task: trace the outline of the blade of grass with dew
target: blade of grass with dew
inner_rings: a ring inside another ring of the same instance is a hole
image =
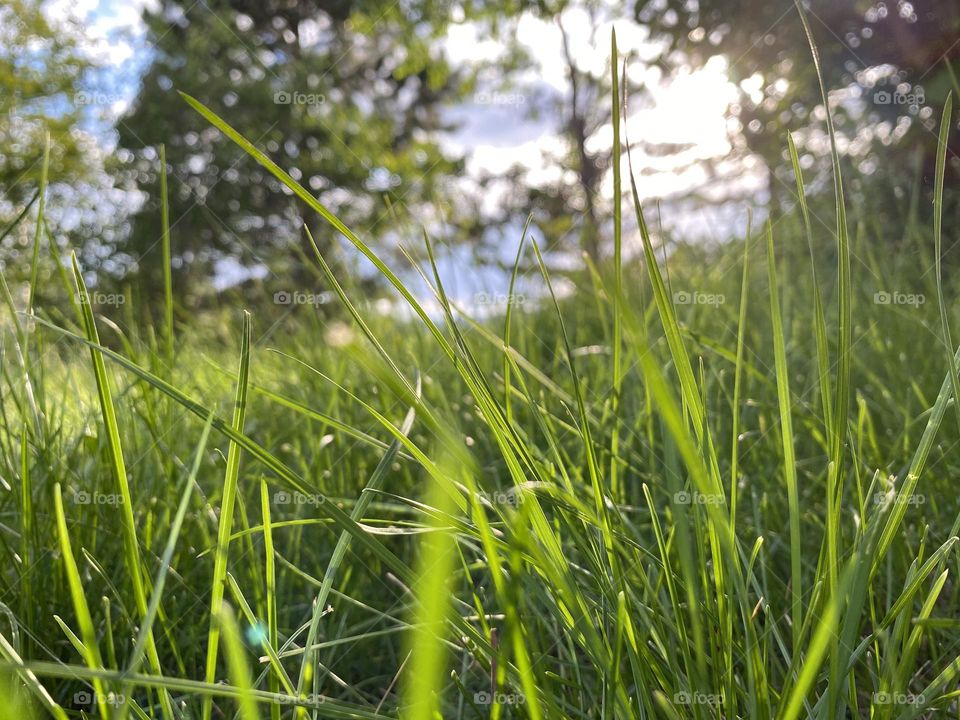
[[[791,624],[794,652],[798,652],[800,645],[800,632],[802,625],[802,598],[800,516],[792,412],[785,344],[779,301],[779,287],[777,276],[772,225],[768,218],[766,228],[768,277],[769,281],[770,309],[772,322],[780,424],[784,463],[784,478],[787,486],[790,542],[791,588]]]
[[[142,565],[132,501],[120,438],[118,422],[102,353],[98,349],[100,342],[89,296],[75,252],[72,256],[73,273],[83,312],[84,328],[89,346],[109,454],[113,482],[120,499],[120,508],[123,524],[123,540],[125,561],[130,578],[137,612],[141,620],[146,617],[148,605],[144,583],[144,569]],[[152,632],[148,634],[146,645],[147,656],[152,673],[162,675],[159,657]],[[173,714],[170,698],[163,692],[160,698],[164,719],[172,720]]]
[[[215,680],[218,655],[218,646],[221,626],[217,614],[223,603],[234,507],[236,499],[239,473],[241,446],[235,442],[231,442],[228,451],[218,524],[217,550],[215,555],[211,594],[211,616],[207,639],[207,651],[204,677],[206,682],[211,683]],[[247,402],[251,331],[251,314],[244,311],[241,341],[240,364],[231,426],[238,434],[243,432]],[[205,720],[210,720],[212,712],[212,697],[206,696],[203,701],[202,716]]]
[[[103,664],[100,654],[97,636],[84,592],[72,549],[63,508],[60,484],[56,483],[54,487],[54,505],[56,524],[58,531],[60,551],[83,644],[82,654],[87,665],[92,670],[103,670]],[[113,716],[104,684],[98,679],[93,681],[96,703],[101,717],[108,718]]]

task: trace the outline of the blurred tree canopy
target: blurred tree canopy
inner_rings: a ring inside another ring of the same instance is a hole
[[[957,87],[950,64],[960,56],[960,5],[954,0],[808,0],[803,2],[817,46],[844,153],[865,178],[881,167],[902,169],[886,187],[902,196],[919,181],[931,187],[937,139],[936,132],[948,91]],[[635,20],[649,28],[652,37],[665,42],[664,56],[670,64],[700,66],[717,54],[726,57],[730,78],[740,87],[740,100],[731,110],[738,120],[733,133],[748,150],[762,157],[770,171],[770,192],[772,204],[794,184],[787,164],[785,131],[795,130],[799,148],[823,153],[826,141],[820,95],[813,60],[794,2],[756,2],[752,0],[638,0],[635,6]],[[954,174],[958,169],[956,132],[949,157]]]
[[[0,7],[0,153],[0,218],[14,213],[16,206],[33,196],[39,185],[46,134],[51,135],[50,177],[58,181],[71,182],[84,176],[90,146],[77,127],[79,112],[77,107],[86,101],[81,86],[83,74],[92,65],[78,48],[79,31],[68,18],[54,31],[42,10],[40,0],[6,0]]]
[[[159,145],[166,145],[175,272],[180,291],[216,278],[231,282],[267,268],[298,286],[311,282],[303,222],[323,246],[334,236],[274,179],[187,106],[176,91],[191,94],[226,119],[365,237],[391,239],[399,228],[396,210],[433,229],[442,222],[453,236],[489,250],[485,259],[499,261],[499,248],[488,240],[532,213],[540,231],[555,241],[569,237],[596,260],[606,239],[609,210],[602,188],[609,177],[609,69],[572,50],[567,36],[588,34],[595,48],[607,48],[609,22],[622,23],[631,10],[666,72],[694,69],[721,55],[740,94],[727,122],[735,155],[759,157],[769,170],[769,202],[774,209],[793,191],[793,177],[786,156],[786,130],[794,133],[812,191],[825,187],[827,144],[819,88],[806,38],[793,0],[637,0],[626,9],[609,0],[509,0],[502,2],[323,0],[158,0],[144,11],[146,69],[134,101],[116,122],[117,148],[109,167],[125,204],[131,191],[143,200],[131,219],[117,212],[117,228],[96,233],[94,243],[82,249],[85,265],[147,282],[147,292],[160,281]],[[851,189],[861,202],[890,214],[918,187],[921,194],[932,185],[937,128],[948,90],[959,90],[951,65],[960,53],[960,5],[954,0],[842,0],[808,0],[805,5],[820,54]],[[83,89],[82,79],[90,64],[83,50],[83,32],[68,19],[56,24],[41,10],[42,0],[8,0],[0,9],[0,217],[28,201],[37,187],[45,132],[52,134],[51,178],[74,185],[71,209],[102,200],[82,184],[98,149],[80,129],[85,105],[106,104]],[[465,160],[441,149],[440,138],[453,127],[448,109],[477,101],[478,92],[504,91],[498,102],[550,122],[559,143],[544,152],[547,165],[557,170],[547,181],[531,182],[525,165],[476,179],[469,192],[456,180],[465,174]],[[568,86],[545,88],[516,32],[523,18],[555,23],[561,42],[557,61]],[[479,39],[497,41],[495,58],[454,66],[442,45],[454,24],[477,25]],[[637,82],[628,88],[632,110],[645,99]],[[684,148],[659,146],[654,152],[681,154]],[[950,154],[952,178],[960,171],[954,151]],[[951,150],[960,151],[960,134],[954,132]],[[0,259],[18,251],[5,246]]]
[[[506,176],[513,190],[504,200],[499,219],[504,223],[509,217],[515,221],[531,213],[536,224],[546,236],[556,240],[566,235],[576,237],[579,248],[595,262],[599,260],[604,241],[608,239],[606,230],[609,207],[605,204],[600,191],[602,182],[613,163],[611,142],[591,146],[591,140],[611,122],[611,78],[607,67],[598,70],[577,57],[571,46],[569,19],[565,19],[564,12],[575,7],[583,13],[579,21],[585,24],[591,45],[602,48],[609,47],[610,37],[600,31],[604,21],[612,20],[609,5],[603,0],[583,0],[582,2],[536,3],[526,9],[540,19],[554,22],[560,35],[562,65],[567,84],[566,92],[549,95],[532,111],[557,119],[556,129],[563,143],[560,152],[546,153],[550,165],[562,170],[551,181],[536,183],[529,182],[526,169],[516,164]]]
[[[433,133],[443,128],[440,107],[459,98],[466,85],[435,48],[448,22],[445,6],[428,0],[386,4],[359,0],[289,2],[285,0],[241,0],[197,3],[164,0],[155,11],[144,14],[154,58],[131,109],[118,123],[121,169],[128,185],[148,194],[125,246],[143,280],[155,279],[158,269],[160,226],[157,146],[165,142],[170,180],[170,213],[176,265],[197,277],[214,274],[220,257],[240,257],[248,267],[264,261],[282,277],[304,277],[302,266],[290,243],[305,247],[302,226],[306,219],[319,243],[331,236],[325,225],[301,216],[302,206],[274,179],[187,106],[176,91],[194,95],[266,152],[348,224],[365,234],[379,235],[393,222],[383,196],[398,204],[414,206],[437,199],[442,178],[461,169],[459,161],[443,155]]]

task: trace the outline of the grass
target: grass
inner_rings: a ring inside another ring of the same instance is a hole
[[[796,174],[798,207],[721,249],[680,246],[661,263],[631,171],[629,198],[640,232],[638,256],[627,254],[619,192],[613,211],[614,251],[610,262],[565,276],[574,292],[561,296],[543,254],[550,241],[526,226],[519,242],[505,317],[477,322],[451,301],[437,268],[437,247],[425,236],[423,277],[439,311],[429,313],[402,275],[285,172],[196,100],[185,101],[289,188],[376,268],[411,320],[379,314],[315,244],[317,284],[334,290],[342,311],[330,316],[294,306],[276,327],[259,311],[179,320],[167,271],[158,328],[138,321],[131,308],[93,308],[80,265],[51,274],[68,302],[43,308],[31,282],[24,308],[2,283],[6,320],[0,364],[0,553],[0,694],[19,717],[194,718],[725,718],[958,717],[959,634],[957,451],[949,411],[958,382],[950,331],[956,290],[940,267],[944,150],[939,155],[934,228],[904,227],[909,244],[891,256],[873,219],[846,208],[837,147],[832,148],[836,194],[830,215],[808,202],[793,139],[784,140]],[[31,277],[45,261],[44,188],[40,188]],[[162,252],[165,264],[177,245],[164,211]],[[514,300],[521,285],[540,299],[523,305]],[[946,148],[949,105],[939,141]],[[622,110],[616,81],[611,106]]]

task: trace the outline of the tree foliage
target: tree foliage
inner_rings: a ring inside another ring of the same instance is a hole
[[[901,168],[914,167],[926,184],[932,185],[936,140],[935,129],[948,91],[956,85],[950,64],[960,58],[960,6],[953,0],[880,0],[808,0],[804,4],[820,54],[821,66],[846,153],[866,176],[878,166],[876,153],[882,152],[888,167],[892,159]],[[725,56],[730,77],[741,88],[740,100],[732,110],[739,122],[733,128],[748,150],[762,157],[771,170],[771,194],[773,198],[790,183],[784,135],[787,129],[798,130],[801,148],[822,148],[827,138],[813,126],[823,120],[814,63],[793,1],[763,2],[744,0],[638,0],[635,6],[635,20],[648,27],[652,37],[664,43],[664,56],[669,63],[700,66],[710,57]],[[900,187],[911,187],[917,176],[908,172],[901,178]]]
[[[121,154],[129,186],[144,190],[148,199],[136,218],[127,246],[141,276],[150,280],[159,253],[158,146],[165,142],[170,176],[170,213],[177,266],[198,278],[214,273],[221,257],[238,257],[248,268],[267,263],[280,274],[298,271],[298,259],[291,247],[302,243],[305,219],[321,243],[329,239],[329,229],[301,215],[302,208],[271,176],[247,160],[178,97],[177,90],[192,95],[224,117],[242,133],[252,139],[350,225],[371,236],[384,234],[392,222],[385,196],[400,207],[436,199],[442,178],[459,170],[460,164],[440,151],[434,132],[445,128],[440,108],[463,91],[464,79],[451,68],[436,47],[447,23],[443,5],[420,1],[391,4],[357,1],[324,2],[246,1],[196,3],[165,0],[145,17],[154,57],[134,104],[118,125]]]
[[[36,192],[40,177],[46,134],[51,136],[50,177],[66,182],[85,176],[89,144],[77,127],[80,110],[86,99],[82,89],[83,74],[91,65],[79,47],[79,29],[68,18],[52,26],[40,0],[6,0],[0,7],[0,146],[0,213],[7,215]]]

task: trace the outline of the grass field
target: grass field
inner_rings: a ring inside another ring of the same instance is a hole
[[[895,254],[884,244],[891,231],[841,202],[809,210],[803,202],[720,248],[678,247],[663,263],[634,198],[615,210],[615,248],[608,263],[563,276],[573,292],[553,295],[558,281],[537,262],[550,238],[517,237],[519,268],[503,296],[527,298],[480,322],[447,301],[441,278],[426,271],[439,312],[426,312],[385,261],[280,170],[282,180],[374,264],[407,313],[384,314],[316,256],[317,285],[335,290],[341,307],[334,317],[297,305],[285,314],[235,311],[194,321],[180,313],[171,292],[155,301],[153,326],[124,298],[96,297],[75,260],[44,257],[38,231],[30,286],[21,299],[5,282],[0,394],[0,612],[3,717],[218,718],[735,718],[956,717],[960,655],[957,534],[960,527],[957,384],[950,332],[957,289],[940,267],[940,206],[933,226],[909,222]],[[621,251],[621,214],[635,213],[645,242],[636,256]],[[269,160],[189,97],[188,102],[269,169]],[[42,280],[69,301],[49,308],[33,303]],[[614,183],[632,197],[627,172]]]

